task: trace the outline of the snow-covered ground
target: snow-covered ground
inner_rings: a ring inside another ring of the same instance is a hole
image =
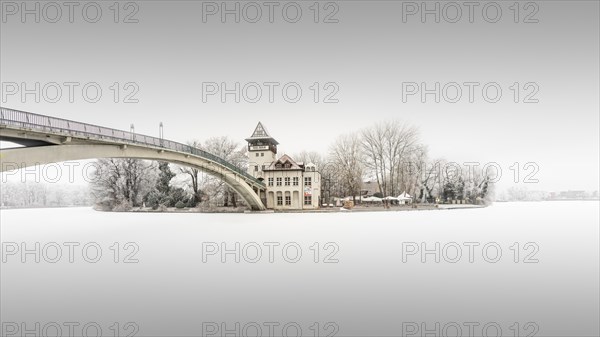
[[[14,210],[0,210],[2,251],[1,278],[1,317],[5,334],[24,322],[30,327],[52,328],[49,322],[59,323],[66,337],[68,322],[80,323],[72,328],[81,332],[86,323],[91,336],[99,326],[104,335],[113,336],[116,329],[122,337],[138,328],[136,336],[173,336],[224,335],[226,328],[242,335],[295,335],[300,328],[303,335],[376,336],[421,335],[425,328],[454,336],[458,326],[463,337],[470,332],[494,336],[499,327],[503,336],[524,335],[537,331],[536,336],[598,336],[599,202],[535,202],[529,203],[499,203],[487,208],[413,212],[351,212],[292,214],[200,214],[104,213],[85,208]]]

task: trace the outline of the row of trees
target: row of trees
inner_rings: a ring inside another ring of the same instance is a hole
[[[203,206],[209,207],[216,206],[231,206],[236,207],[244,202],[238,200],[237,193],[228,186],[220,179],[203,173],[195,168],[183,167],[165,162],[157,162],[135,159],[111,159],[98,159],[92,182],[92,193],[97,207],[104,210],[126,211],[136,207],[150,207],[154,209],[165,209],[169,207],[181,208]],[[227,137],[215,137],[207,140],[203,143],[197,141],[189,142],[190,145],[217,155],[235,165],[245,169],[247,161],[244,148]]]
[[[87,185],[65,184],[26,181],[28,182],[2,182],[0,190],[0,207],[22,207],[26,208],[45,207],[85,206],[92,205],[92,199]]]
[[[417,202],[431,202],[437,200],[461,199],[473,202],[489,202],[491,197],[491,180],[488,172],[482,172],[480,167],[475,166],[465,167],[441,158],[429,158],[427,146],[420,141],[418,128],[396,121],[389,121],[376,124],[358,131],[339,136],[330,147],[326,157],[313,152],[297,154],[300,160],[311,161],[319,166],[332,197],[357,196],[361,194],[363,181],[368,180],[376,182],[382,196],[396,196],[405,191],[416,198]]]

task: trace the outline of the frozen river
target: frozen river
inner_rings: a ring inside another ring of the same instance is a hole
[[[501,203],[482,209],[407,212],[272,214],[168,214],[104,213],[85,208],[17,210],[0,210],[2,251],[1,280],[1,305],[2,335],[22,336],[28,329],[39,335],[97,335],[100,331],[107,336],[219,336],[232,335],[263,336],[422,336],[426,333],[451,336],[599,336],[599,205],[598,201],[574,202]]]

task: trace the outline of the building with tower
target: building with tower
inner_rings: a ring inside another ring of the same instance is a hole
[[[260,196],[267,209],[286,210],[317,209],[320,203],[321,178],[316,166],[311,163],[296,162],[287,154],[277,158],[277,147],[278,143],[270,134],[260,121],[251,136],[247,139],[249,160],[248,173],[258,179],[264,182],[266,186],[266,191],[262,192]]]

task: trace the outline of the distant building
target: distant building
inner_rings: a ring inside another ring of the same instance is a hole
[[[247,138],[249,159],[248,173],[266,184],[266,191],[260,196],[267,208],[284,210],[317,209],[320,203],[321,177],[315,165],[311,163],[306,164],[296,162],[286,154],[276,159],[278,142],[271,136],[263,125],[259,122],[251,137]]]

